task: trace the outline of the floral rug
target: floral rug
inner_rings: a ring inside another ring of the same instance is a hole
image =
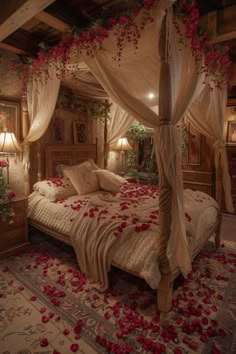
[[[172,310],[170,314],[170,326],[165,330],[160,330],[159,317],[156,311],[156,292],[151,290],[143,281],[117,269],[112,269],[109,276],[110,286],[105,292],[101,293],[94,289],[79,271],[73,249],[37,232],[32,236],[30,248],[19,254],[0,261],[0,354],[54,354],[81,353],[85,354],[102,353],[173,353],[177,354],[184,353],[236,353],[236,243],[226,243],[216,252],[211,242],[204,248],[194,262],[192,272],[185,281],[182,277],[176,278]]]

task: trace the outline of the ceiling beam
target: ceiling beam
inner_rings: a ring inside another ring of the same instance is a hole
[[[16,48],[16,47],[6,43],[2,42],[0,42],[0,48],[14,53],[18,55],[22,55],[27,56],[29,55],[29,53],[19,48]]]
[[[69,25],[55,17],[48,13],[44,11],[42,11],[35,16],[39,21],[43,22],[49,26],[63,33],[69,32],[71,28]]]
[[[56,0],[9,0],[4,2],[4,5],[1,10],[0,21],[0,41],[2,41],[33,17],[40,12]]]
[[[236,39],[236,31],[231,31],[233,32],[229,32],[221,35],[216,36],[213,40],[213,43],[218,43],[228,41],[234,39]]]
[[[9,37],[7,38],[2,42],[0,42],[1,47],[9,50],[17,54],[19,54],[29,56],[36,56],[36,55],[39,50],[38,42],[39,43],[40,42],[39,38],[33,37],[35,36],[30,36],[28,32],[20,28]]]
[[[215,38],[217,31],[217,12],[215,11],[213,11],[207,14],[207,29],[209,33],[210,33],[213,38]]]

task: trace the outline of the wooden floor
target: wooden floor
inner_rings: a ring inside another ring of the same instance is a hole
[[[225,240],[231,241],[235,241],[236,243],[236,214],[231,214],[223,213],[222,223],[221,238]]]

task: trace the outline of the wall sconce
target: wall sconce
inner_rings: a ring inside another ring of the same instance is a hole
[[[9,185],[9,157],[16,154],[18,152],[22,152],[23,150],[16,138],[14,133],[7,132],[3,132],[1,133],[0,134],[0,154],[5,155],[7,160],[7,185]]]
[[[127,139],[128,138],[120,138],[117,143],[112,146],[112,149],[115,150],[120,151],[121,155],[121,171],[118,173],[121,175],[125,175],[124,168],[124,155],[125,151],[129,151],[133,149],[132,148],[129,143]]]

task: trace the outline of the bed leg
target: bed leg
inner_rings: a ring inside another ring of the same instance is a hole
[[[162,277],[159,284],[157,292],[157,305],[160,312],[160,324],[162,328],[167,328],[169,324],[168,312],[170,311],[172,303],[173,283],[172,274],[170,273],[166,273],[168,274],[162,274]]]
[[[222,219],[222,215],[223,214],[219,213],[218,218],[218,225],[216,230],[215,239],[215,246],[217,250],[220,246],[221,236],[221,231]]]

